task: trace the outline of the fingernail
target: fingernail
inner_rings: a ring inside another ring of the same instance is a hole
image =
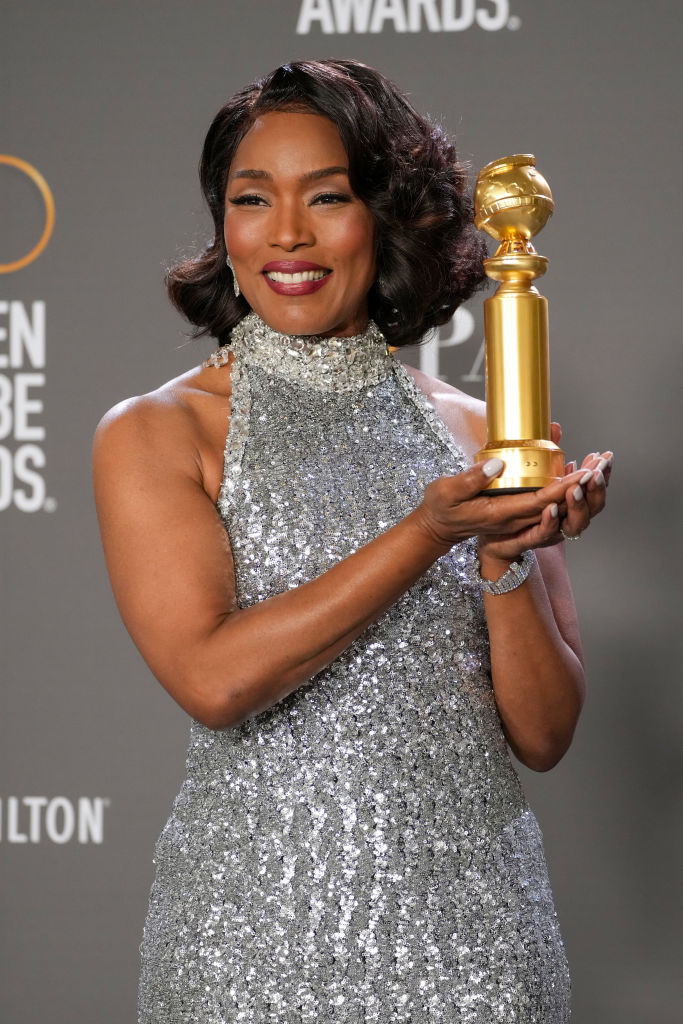
[[[574,500],[578,502],[583,500],[584,495],[581,487],[577,486],[572,493]]]
[[[581,485],[585,485],[590,479],[593,474],[593,470],[587,472],[580,478],[579,483]]]
[[[594,475],[595,482],[598,487],[601,487],[605,485],[605,481],[604,476],[601,470],[597,469]]]
[[[558,518],[558,506],[556,503],[552,503],[549,507],[551,516],[554,518]]]
[[[495,457],[488,460],[482,464],[482,470],[486,477],[492,478],[498,475],[504,467],[505,465],[504,461],[499,458]]]
[[[604,470],[608,465],[608,460],[602,457],[595,468],[600,471]]]
[[[577,465],[576,460],[572,460],[567,464],[568,472],[572,472],[576,471]]]

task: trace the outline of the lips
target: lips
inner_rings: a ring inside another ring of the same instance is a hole
[[[314,292],[324,285],[333,272],[329,269],[308,261],[298,260],[278,260],[268,262],[263,268],[263,275],[270,288],[279,294],[290,295],[302,295]]]

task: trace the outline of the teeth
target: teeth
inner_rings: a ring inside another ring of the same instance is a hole
[[[279,283],[299,283],[305,281],[313,281],[318,280],[327,275],[328,271],[324,270],[311,270],[307,271],[292,273],[287,273],[271,271],[267,273],[268,278]]]

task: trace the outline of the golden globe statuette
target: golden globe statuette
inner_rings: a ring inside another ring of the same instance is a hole
[[[486,165],[478,176],[475,192],[475,224],[501,243],[494,256],[483,261],[487,276],[501,283],[495,294],[484,302],[487,421],[487,444],[474,456],[477,463],[497,456],[506,463],[503,475],[491,481],[485,490],[493,494],[516,493],[540,488],[562,477],[564,470],[564,453],[550,439],[550,407],[547,300],[538,293],[532,282],[547,271],[548,260],[536,252],[530,241],[544,226],[553,211],[554,205],[548,184],[535,168],[535,157],[530,154],[518,154],[496,160]]]

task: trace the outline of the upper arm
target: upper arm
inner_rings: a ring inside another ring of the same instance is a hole
[[[98,426],[93,444],[93,475],[96,504],[106,562],[115,598],[126,628],[153,673],[176,700],[195,718],[201,711],[202,696],[192,684],[192,667],[202,643],[236,606],[233,561],[227,533],[211,499],[203,488],[190,413],[177,404],[151,395],[124,403],[107,413]]]

